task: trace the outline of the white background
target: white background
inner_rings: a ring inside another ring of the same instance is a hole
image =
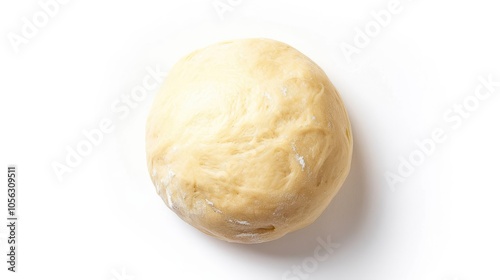
[[[219,16],[211,0],[171,1],[160,0],[122,1],[74,0],[62,5],[35,34],[18,46],[11,44],[12,33],[22,36],[23,16],[33,23],[33,16],[43,10],[37,1],[3,1],[0,5],[0,130],[0,166],[4,173],[0,201],[1,216],[6,217],[6,172],[8,163],[18,166],[18,273],[10,273],[2,261],[0,279],[148,279],[280,279],[295,266],[304,271],[303,263],[313,257],[319,238],[332,240],[341,246],[303,276],[290,274],[287,279],[399,280],[406,279],[453,280],[500,279],[500,169],[500,86],[487,100],[481,101],[459,127],[442,116],[456,104],[473,95],[481,76],[500,81],[500,8],[495,0],[457,1],[401,0],[399,13],[393,14],[389,23],[372,34],[370,41],[348,60],[340,48],[346,44],[355,45],[356,28],[363,30],[373,19],[372,13],[387,9],[389,0],[363,1],[231,1],[232,9]],[[352,170],[343,188],[327,210],[313,225],[272,242],[256,245],[230,244],[204,235],[182,221],[168,209],[156,194],[147,172],[144,149],[145,120],[156,90],[150,90],[143,101],[136,102],[127,115],[115,113],[112,108],[148,75],[147,67],[168,70],[177,59],[195,49],[218,41],[246,37],[267,37],[287,42],[312,58],[325,70],[342,95],[351,117],[355,142]],[[81,131],[96,129],[105,117],[113,122],[114,128],[79,164],[59,180],[52,167],[53,162],[65,163],[67,147],[74,148],[85,139]],[[392,190],[385,177],[388,171],[397,174],[401,156],[406,159],[419,148],[414,142],[429,137],[438,127],[445,131],[446,137],[414,172]],[[4,217],[0,228],[1,260],[5,260],[7,231]]]

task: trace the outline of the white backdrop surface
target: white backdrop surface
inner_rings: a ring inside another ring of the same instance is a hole
[[[6,260],[0,267],[0,279],[103,279],[110,280],[201,279],[232,279],[455,280],[500,279],[500,205],[497,200],[500,195],[500,66],[499,5],[494,1],[365,0],[347,1],[269,1],[257,0],[123,1],[31,0],[27,1],[3,1],[0,5],[0,120],[0,168],[4,171],[0,196],[0,243],[1,259],[7,260],[10,232],[7,226],[7,165],[14,164],[18,168],[16,273],[8,272]],[[272,242],[256,245],[231,244],[203,235],[179,219],[156,194],[146,169],[144,146],[145,122],[150,105],[165,72],[184,54],[217,41],[248,37],[267,37],[288,43],[315,60],[327,73],[343,97],[351,118],[355,143],[352,170],[345,185],[322,216],[313,225]],[[85,135],[100,129],[102,136],[89,146]],[[79,150],[86,155],[73,155]]]

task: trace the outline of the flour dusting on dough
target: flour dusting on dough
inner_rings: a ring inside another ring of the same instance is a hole
[[[172,195],[169,189],[166,189],[167,199],[168,207],[171,209],[173,209],[173,205],[171,195],[172,197]]]
[[[235,236],[240,238],[244,237],[256,237],[259,235],[255,233],[241,233]]]
[[[298,154],[297,149],[295,145],[296,144],[292,144],[292,148],[295,153],[295,158],[300,165],[301,165],[302,169],[303,172],[305,168],[305,162],[304,157]]]
[[[223,212],[219,209],[215,207],[213,202],[207,199],[205,199],[206,203],[210,206],[211,206],[213,210],[217,213],[221,213]]]
[[[302,171],[304,171],[305,167],[305,162],[304,157],[299,155],[300,154],[295,154],[295,159],[298,161],[302,168]]]
[[[170,209],[173,209],[172,194],[172,193],[170,189],[170,185],[172,181],[172,180],[175,176],[175,172],[174,172],[169,168],[167,167],[168,173],[167,171],[167,176],[160,180],[161,183],[164,187],[166,196],[167,196],[167,204]],[[158,186],[158,190],[160,187],[161,186]]]
[[[176,175],[171,169],[167,168],[168,169],[168,173],[166,177],[161,180],[161,182],[165,187],[169,186],[172,180],[175,176]]]
[[[234,223],[242,225],[249,225],[251,224],[247,221],[237,220],[229,219],[228,221],[232,223]]]

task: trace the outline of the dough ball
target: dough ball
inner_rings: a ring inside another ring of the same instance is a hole
[[[353,144],[349,119],[340,96],[322,69],[302,53],[283,43],[267,39],[245,39],[216,44],[194,52],[185,57],[172,68],[165,82],[154,100],[147,123],[146,136],[147,165],[157,192],[172,211],[185,221],[205,233],[226,241],[242,243],[259,243],[273,240],[310,224],[324,211],[345,180],[350,168]]]

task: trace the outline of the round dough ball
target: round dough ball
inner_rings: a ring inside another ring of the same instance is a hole
[[[349,172],[353,145],[349,120],[341,98],[324,72],[310,59],[295,49],[283,43],[267,39],[245,39],[216,44],[194,52],[184,58],[173,67],[153,103],[147,123],[146,140],[147,162],[150,175],[158,193],[171,210],[188,223],[205,233],[226,241],[242,243],[258,243],[273,240],[310,224],[318,218],[338,191]]]

